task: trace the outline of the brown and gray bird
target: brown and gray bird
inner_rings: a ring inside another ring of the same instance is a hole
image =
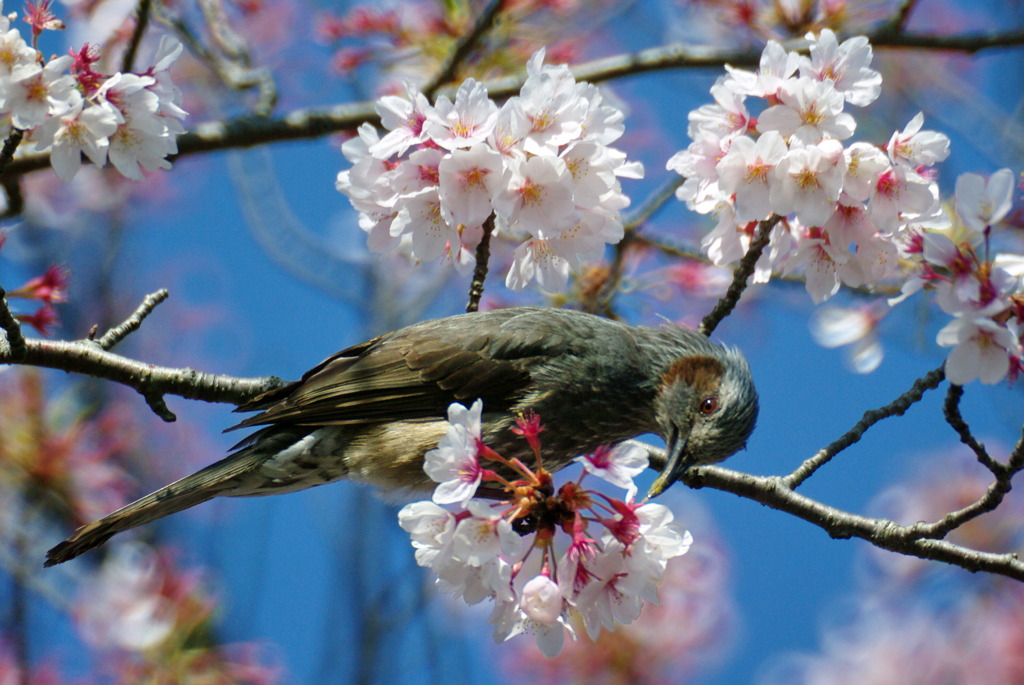
[[[505,456],[532,457],[527,442],[510,430],[518,414],[533,410],[543,421],[542,450],[547,469],[565,467],[575,456],[646,433],[659,434],[667,443],[667,463],[650,492],[658,495],[689,465],[719,462],[743,447],[757,420],[758,399],[747,363],[738,351],[720,346],[695,331],[669,324],[658,328],[636,327],[572,310],[520,307],[465,314],[416,324],[341,351],[306,373],[301,380],[261,395],[237,410],[259,412],[233,428],[263,426],[236,446],[232,455],[87,525],[48,552],[46,565],[60,564],[102,544],[113,535],[221,496],[250,496],[288,493],[348,477],[390,490],[429,490],[434,486],[422,469],[425,452],[436,447],[446,429],[447,409],[450,403],[483,400],[482,435],[484,442]]]

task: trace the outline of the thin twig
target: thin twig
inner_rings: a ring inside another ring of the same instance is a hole
[[[161,289],[146,296],[137,308],[124,322],[108,330],[96,343],[102,350],[109,350],[122,341],[125,337],[139,328],[144,320],[153,310],[159,304],[168,299],[169,293],[166,289]]]
[[[136,22],[128,44],[125,50],[122,61],[122,72],[127,73],[133,70],[135,58],[137,54],[141,41],[149,23],[150,12],[152,5],[152,0],[138,0],[136,15]]]
[[[492,0],[481,15],[477,18],[471,30],[466,35],[459,39],[454,49],[436,74],[421,91],[429,100],[433,100],[436,91],[454,78],[459,67],[464,63],[483,37],[493,26],[497,17],[502,10],[503,0]]]
[[[866,411],[860,420],[849,430],[840,437],[801,464],[798,468],[782,479],[787,487],[794,490],[835,456],[861,439],[862,435],[872,426],[885,418],[903,415],[912,405],[920,400],[926,391],[936,388],[945,377],[944,367],[940,366],[915,381],[911,388],[888,404],[880,408]]]
[[[922,522],[910,527],[918,536],[941,538],[951,531],[984,514],[994,510],[1001,504],[1005,496],[1012,488],[1012,480],[1024,467],[1024,427],[1014,450],[1005,464],[990,458],[982,445],[977,443],[964,421],[963,432],[957,427],[957,431],[961,436],[961,441],[970,446],[964,438],[965,434],[981,451],[989,463],[983,460],[977,449],[972,447],[979,459],[995,476],[995,480],[979,499],[957,511],[951,512],[938,521],[928,524]],[[951,396],[955,393],[949,392],[943,411],[949,421]],[[958,409],[954,407],[955,415],[960,417]],[[951,389],[961,387],[953,385]]]
[[[709,337],[718,325],[735,307],[746,288],[750,276],[753,272],[756,264],[764,249],[768,245],[771,232],[782,218],[778,215],[774,215],[767,220],[759,222],[757,232],[746,253],[735,269],[733,280],[727,291],[711,311],[704,317],[699,326],[699,332]]]
[[[467,312],[477,312],[484,289],[485,280],[488,272],[490,253],[489,245],[495,222],[493,212],[484,223],[481,239],[477,246],[475,256],[476,263],[469,291],[469,298],[466,308]]]
[[[985,493],[976,501],[956,511],[948,513],[939,520],[933,523],[926,523],[920,522],[908,527],[913,537],[941,539],[957,528],[976,518],[997,508],[1011,488],[1009,479],[998,478],[990,484]]]
[[[974,452],[978,461],[993,473],[998,475],[1005,468],[993,459],[982,444],[972,434],[969,427],[959,411],[959,403],[963,393],[963,387],[955,384],[950,384],[943,407],[943,411],[946,421],[957,433],[961,442]]]

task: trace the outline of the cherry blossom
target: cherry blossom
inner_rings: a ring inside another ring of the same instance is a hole
[[[480,439],[482,403],[478,398],[469,409],[457,403],[450,405],[448,412],[449,428],[436,449],[427,452],[424,459],[424,470],[431,479],[439,483],[434,492],[433,501],[438,504],[458,503],[464,506],[475,494],[483,475],[483,469],[479,463],[477,443]]]
[[[869,67],[872,57],[872,49],[866,36],[854,36],[839,45],[833,32],[829,29],[822,29],[819,35],[809,34],[806,37],[810,43],[810,57],[799,56],[801,75],[823,80],[830,80],[838,92],[842,94],[847,102],[856,106],[865,107],[875,101],[881,93],[882,75]]]
[[[955,204],[957,216],[969,227],[979,232],[1000,221],[1010,212],[1014,187],[1014,176],[1012,170],[1003,168],[997,171],[986,180],[980,175],[969,173],[962,174],[957,178],[955,194]]]
[[[798,53],[786,51],[778,41],[770,40],[763,51],[759,63],[758,72],[750,72],[726,65],[728,77],[725,83],[733,90],[739,94],[758,97],[766,97],[775,96],[782,84],[792,77],[799,67],[800,59]]]
[[[775,212],[781,214],[794,214],[801,223],[810,226],[821,226],[832,216],[836,202],[839,198],[846,169],[846,162],[842,146],[838,141],[827,139],[817,144],[791,150],[775,167],[775,178],[771,188],[770,200]]]
[[[924,119],[923,113],[919,112],[908,124],[904,130],[895,132],[887,145],[886,150],[894,164],[904,164],[912,168],[919,166],[931,166],[946,159],[949,154],[949,138],[943,134],[934,131],[922,130]]]
[[[715,167],[719,177],[719,189],[726,195],[735,195],[735,221],[742,222],[766,219],[773,212],[770,200],[770,186],[775,168],[789,150],[777,131],[768,131],[755,141],[747,137],[740,137],[733,140],[728,152]]]
[[[176,612],[170,598],[161,595],[159,591],[162,582],[155,556],[148,548],[140,544],[130,544],[117,547],[101,568],[99,573],[84,591],[90,600],[81,602],[78,617],[80,630],[87,641],[97,646],[114,647],[132,651],[142,651],[156,647],[169,638],[175,626]]]
[[[583,131],[583,120],[588,110],[588,102],[579,97],[574,78],[566,65],[543,67],[544,50],[540,50],[532,56],[527,65],[528,76],[518,96],[510,105],[523,114],[517,120],[528,122],[529,127],[522,137],[523,148],[528,154],[545,155],[579,138]]]
[[[945,366],[946,376],[951,383],[963,385],[977,379],[986,384],[994,384],[1003,379],[1010,370],[1010,357],[1021,358],[1020,344],[1016,336],[1003,325],[985,316],[960,316],[949,322],[937,335],[938,344],[945,347],[954,347],[948,358]]]
[[[444,199],[443,206],[448,213],[450,223],[457,225],[480,226],[493,211],[492,199],[503,180],[503,167],[501,155],[485,144],[479,143],[468,150],[456,150],[439,161],[438,170],[440,192]]]
[[[675,195],[693,211],[714,216],[716,223],[700,242],[713,265],[728,265],[745,255],[759,220],[775,219],[768,246],[755,263],[753,282],[765,283],[775,274],[801,276],[814,303],[822,303],[844,286],[868,289],[893,280],[902,294],[887,301],[891,307],[924,290],[952,318],[937,336],[939,346],[951,348],[946,373],[958,383],[979,379],[988,384],[1024,371],[1020,349],[1024,332],[1024,257],[995,251],[989,228],[1009,214],[1014,178],[1010,170],[999,170],[988,180],[970,173],[958,179],[955,205],[960,222],[954,224],[942,202],[933,166],[949,157],[949,137],[926,129],[921,112],[883,146],[860,141],[844,146],[857,124],[844,107],[869,105],[880,95],[881,75],[870,67],[872,48],[864,36],[841,42],[826,28],[819,35],[808,34],[810,57],[787,51],[778,43],[767,43],[757,73],[727,67],[728,75],[712,87],[714,102],[690,113],[688,130],[693,142],[668,160],[666,167],[685,177]],[[851,363],[861,373],[875,369],[883,357],[875,326],[885,313],[874,307],[852,311],[824,310],[812,328],[824,346],[853,345]],[[757,111],[751,97],[765,100],[763,112],[753,118],[747,111]]]
[[[576,458],[576,461],[581,463],[586,471],[610,483],[627,491],[626,500],[633,499],[638,489],[634,482],[633,478],[643,472],[648,466],[648,456],[646,450],[636,445],[624,443],[614,448],[601,447],[589,454]]]
[[[450,150],[470,147],[485,140],[492,131],[497,120],[498,110],[497,105],[488,98],[485,87],[473,79],[467,79],[457,90],[454,104],[445,96],[441,96],[435,106],[427,110],[425,126],[432,140],[441,147]]]
[[[381,123],[389,132],[371,148],[372,155],[380,159],[387,159],[395,155],[401,155],[411,146],[425,142],[429,138],[425,127],[427,112],[431,109],[427,98],[410,83],[405,84],[405,97],[393,96],[383,96],[376,104],[376,110],[381,117]]]
[[[50,152],[51,163],[57,176],[69,182],[81,168],[83,153],[95,166],[103,166],[109,160],[119,172],[132,179],[143,180],[143,171],[170,167],[166,157],[177,152],[176,137],[185,131],[182,121],[188,115],[181,106],[182,94],[173,82],[168,70],[183,51],[182,43],[169,36],[162,36],[151,66],[142,74],[99,74],[92,66],[98,59],[96,51],[87,44],[65,56],[55,57],[44,63],[39,53],[25,42],[18,30],[10,25],[11,17],[0,17],[0,114],[5,115],[11,126],[24,132],[26,142],[33,144],[37,151]],[[33,27],[33,45],[41,30],[64,28],[52,12],[49,0],[27,6],[25,20]]]
[[[563,599],[562,592],[556,583],[544,575],[538,575],[526,583],[523,589],[521,603],[522,611],[530,618],[541,623],[553,623],[557,621],[562,612]]]
[[[10,112],[12,124],[17,128],[28,129],[40,126],[48,116],[62,114],[72,107],[71,98],[79,93],[75,90],[76,80],[66,72],[72,63],[72,57],[62,56],[52,60],[43,67],[34,62],[18,65],[12,69],[2,91],[2,108]]]
[[[410,235],[412,239],[412,253],[415,258],[422,260],[436,259],[447,252],[453,244],[459,244],[459,235],[456,227],[446,221],[441,209],[441,199],[437,187],[428,187],[403,196],[402,206],[392,222],[390,231],[392,236]]]
[[[702,106],[688,114],[688,134],[694,139],[700,131],[714,133],[722,137],[728,137],[745,133],[752,124],[752,119],[745,106],[746,96],[733,87],[728,77],[720,77],[710,91],[716,103]]]
[[[81,156],[83,152],[96,166],[103,166],[106,161],[109,137],[117,131],[119,115],[105,104],[88,106],[76,90],[71,108],[63,114],[50,117],[39,127],[34,137],[37,151],[51,149],[51,163],[56,174],[64,181],[70,181],[81,168]]]
[[[483,85],[471,79],[461,84],[453,102],[442,96],[434,107],[415,87],[407,84],[404,96],[385,96],[377,104],[387,134],[382,139],[360,128],[358,142],[348,141],[341,150],[353,167],[338,174],[335,188],[348,197],[368,238],[368,245],[373,251],[401,250],[418,260],[442,259],[462,268],[475,264],[474,250],[489,219],[495,221],[495,238],[519,243],[505,284],[518,290],[533,283],[550,291],[565,289],[571,272],[586,260],[601,258],[605,245],[620,241],[624,231],[620,212],[630,204],[618,180],[643,178],[643,167],[609,145],[622,135],[624,114],[593,85],[576,82],[567,66],[544,65],[542,49],[531,58],[527,68],[528,77],[520,92],[500,107],[490,100]]]
[[[508,162],[508,175],[506,183],[493,199],[496,213],[511,222],[517,222],[530,226],[532,231],[540,235],[554,233],[561,227],[573,222],[577,214],[573,198],[572,177],[564,161],[556,157],[544,156],[534,156],[524,160],[513,159]]]
[[[589,634],[635,620],[644,603],[657,603],[657,587],[664,578],[668,561],[689,551],[693,538],[675,523],[670,509],[658,504],[633,502],[636,489],[632,479],[647,465],[646,451],[635,445],[601,448],[581,459],[586,472],[578,479],[555,488],[552,475],[544,468],[541,439],[543,428],[537,416],[519,418],[515,431],[526,440],[538,461],[533,470],[518,459],[507,459],[479,441],[481,406],[479,399],[470,410],[456,403],[449,407],[449,428],[438,449],[428,453],[426,471],[438,484],[432,501],[407,504],[399,513],[400,524],[410,535],[418,565],[431,568],[440,589],[473,605],[490,598],[495,602],[490,619],[496,641],[504,641],[522,633],[532,634],[544,655],[555,656],[564,646],[566,633],[575,638],[570,617],[580,615]],[[625,502],[583,487],[583,479],[591,473],[627,490]],[[482,481],[492,490],[505,493],[493,500],[467,498]],[[454,513],[438,505],[443,502],[463,505]],[[502,468],[505,475],[478,466],[484,462]],[[601,525],[605,531],[598,535],[587,531]],[[561,533],[569,533],[570,540],[563,542]]]
[[[32,64],[36,61],[36,51],[24,41],[18,29],[10,28],[9,21],[6,16],[0,16],[0,30],[4,31],[0,37],[0,77],[10,77],[17,67]]]
[[[781,103],[768,108],[758,117],[758,130],[763,133],[772,130],[778,131],[785,139],[792,137],[805,144],[817,143],[826,137],[842,141],[853,135],[856,125],[853,116],[843,111],[844,98],[835,88],[831,81],[819,81],[806,77],[782,82],[777,95]]]

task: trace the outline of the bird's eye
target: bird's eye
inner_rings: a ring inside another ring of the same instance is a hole
[[[700,410],[703,415],[709,415],[714,413],[718,408],[719,402],[718,397],[712,396],[704,399],[700,406]]]

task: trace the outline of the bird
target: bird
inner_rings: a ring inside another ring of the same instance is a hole
[[[45,566],[63,563],[105,543],[111,536],[221,496],[255,496],[287,493],[343,479],[365,482],[387,491],[430,491],[435,485],[423,470],[425,452],[435,448],[446,431],[448,405],[483,400],[481,441],[505,457],[533,458],[531,448],[514,430],[517,418],[532,412],[543,422],[542,450],[545,467],[553,471],[598,448],[653,432],[666,441],[666,464],[648,494],[656,497],[689,466],[719,462],[745,447],[758,415],[758,397],[747,361],[737,349],[720,345],[695,330],[667,322],[659,327],[635,326],[580,311],[547,307],[507,307],[423,321],[342,350],[311,369],[297,381],[272,389],[238,406],[236,412],[258,412],[228,429],[255,428],[227,457],[84,526],[48,552]]]

